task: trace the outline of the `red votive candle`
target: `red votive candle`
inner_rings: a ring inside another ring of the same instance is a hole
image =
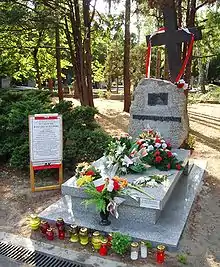
[[[108,247],[111,247],[112,245],[112,235],[113,234],[109,233],[107,238],[108,240],[108,244],[107,242]]]
[[[107,239],[103,239],[102,242],[101,247],[99,251],[99,254],[102,256],[106,256],[108,251],[107,246],[108,240]]]
[[[157,263],[161,264],[164,263],[165,259],[165,247],[164,245],[161,245],[157,246],[157,252],[156,257]]]
[[[58,229],[58,230],[62,229],[61,230],[63,229],[65,224],[63,219],[62,218],[58,218],[56,222],[56,226]]]
[[[50,226],[48,222],[43,220],[41,222],[40,229],[42,233],[42,234],[46,234],[47,229],[51,227]]]
[[[64,240],[65,238],[65,232],[64,228],[60,228],[58,231],[58,237],[60,240]]]
[[[52,228],[48,228],[46,232],[46,236],[48,240],[53,240],[54,238],[54,233]]]

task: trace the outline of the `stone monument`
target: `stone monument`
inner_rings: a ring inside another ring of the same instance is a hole
[[[134,95],[134,100],[131,106],[130,113],[131,114],[129,128],[129,133],[132,137],[136,137],[145,129],[149,127],[158,130],[165,139],[169,141],[174,148],[178,148],[183,142],[187,138],[188,128],[188,123],[185,115],[186,113],[186,97],[182,89],[178,89],[175,85],[168,81],[161,80],[157,79],[149,79],[144,78],[140,82],[135,90]]]
[[[2,78],[1,81],[1,88],[8,89],[6,88],[10,88],[11,78],[9,77],[4,77],[6,78]]]

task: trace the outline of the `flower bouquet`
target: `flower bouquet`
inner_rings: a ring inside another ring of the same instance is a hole
[[[124,200],[122,200],[115,198],[120,194],[122,194],[122,192],[128,184],[126,179],[119,179],[119,177],[114,177],[112,178],[107,178],[105,179],[101,178],[91,183],[87,183],[84,187],[84,191],[88,194],[90,198],[85,200],[83,203],[87,206],[88,205],[93,204],[96,206],[96,210],[100,212],[101,221],[100,222],[101,225],[109,225],[111,222],[108,220],[109,212],[118,219],[117,205],[118,205]]]
[[[133,144],[134,142],[131,137],[127,134],[119,137],[115,137],[109,144],[107,149],[104,154],[105,160],[104,162],[106,169],[110,170],[113,168],[117,167],[116,173],[119,174],[124,174],[132,172],[138,172],[136,173],[142,172],[148,168],[149,166],[142,161],[141,162],[141,158],[145,156],[145,152],[141,150],[137,151],[136,155],[135,156],[131,155],[131,152],[133,148]]]
[[[135,155],[139,153],[141,151],[146,155],[141,158],[143,162],[156,167],[157,169],[165,171],[165,170],[174,169],[181,170],[182,168],[181,164],[176,157],[176,153],[172,153],[171,150],[171,145],[170,143],[165,141],[159,133],[151,129],[150,130],[146,130],[140,135],[135,144],[133,144],[132,149],[131,155]]]
[[[84,162],[77,165],[75,175],[77,187],[78,186],[80,187],[89,182],[91,182],[97,179],[101,178],[101,175],[99,170],[93,166],[88,163]]]
[[[111,223],[108,219],[110,212],[114,217],[118,218],[119,216],[117,209],[118,205],[120,205],[125,199],[118,197],[121,195],[126,194],[125,188],[131,188],[140,192],[144,194],[149,198],[154,199],[154,198],[141,189],[139,186],[129,184],[127,180],[123,178],[118,177],[117,175],[112,178],[105,178],[107,179],[102,178],[92,181],[94,182],[89,182],[84,185],[84,190],[90,198],[83,201],[86,206],[92,204],[96,206],[96,210],[100,212],[101,222],[100,220],[100,225],[108,225]]]

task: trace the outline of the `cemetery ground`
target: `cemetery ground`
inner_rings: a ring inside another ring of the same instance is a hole
[[[208,163],[202,187],[194,203],[187,223],[180,242],[180,250],[176,253],[168,253],[168,258],[165,266],[174,267],[183,266],[177,260],[177,254],[183,254],[187,256],[187,263],[185,266],[201,267],[205,266],[210,267],[220,266],[220,199],[219,201],[220,192],[220,105],[208,104],[194,104],[189,106],[190,126],[191,134],[196,137],[195,150],[192,155],[193,158],[199,158],[206,159]],[[29,175],[21,171],[15,171],[1,165],[0,170],[1,198],[0,231],[4,231],[47,242],[39,234],[31,233],[26,220],[27,215],[34,212],[39,213],[60,198],[60,191],[49,191],[30,193]],[[95,99],[95,104],[100,113],[97,117],[98,122],[104,127],[106,131],[114,135],[127,131],[129,116],[126,112],[120,112],[123,108],[123,102],[111,100]],[[56,240],[52,243],[60,246],[69,248],[73,247],[71,243]],[[146,261],[139,260],[136,264],[132,263],[132,266],[145,266]],[[150,255],[150,261],[153,265],[155,261],[154,256]],[[75,106],[79,104],[77,100],[72,100]],[[82,251],[81,246],[75,247],[74,249]],[[65,179],[70,178],[71,173],[67,173]]]

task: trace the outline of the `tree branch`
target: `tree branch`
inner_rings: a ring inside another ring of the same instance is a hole
[[[207,0],[206,1],[202,3],[196,7],[196,11],[202,7],[207,4],[211,4],[217,1],[215,0],[211,0],[213,1]]]

